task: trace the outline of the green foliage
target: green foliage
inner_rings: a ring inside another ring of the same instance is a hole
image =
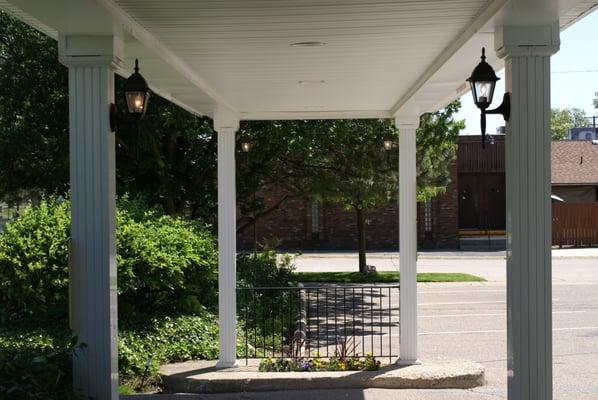
[[[253,194],[267,186],[282,189],[291,197],[301,197],[340,204],[349,210],[355,211],[358,231],[360,259],[360,271],[365,273],[365,211],[397,200],[398,190],[398,133],[391,119],[348,120],[328,120],[253,122],[243,123],[240,137],[245,137],[253,143],[251,152],[241,154],[238,170],[239,176],[243,176],[238,185],[239,201],[243,219],[241,229],[251,226],[253,215],[264,215],[281,205],[267,206],[263,200]],[[443,110],[423,115],[417,133],[418,200],[423,201],[442,193],[449,182],[449,165],[456,156],[456,137],[464,125],[464,121],[455,121],[453,117],[460,107],[460,101],[455,101]],[[383,144],[385,138],[391,138],[395,144],[391,150],[385,152]]]
[[[218,355],[218,327],[216,323],[216,317],[202,307],[195,315],[171,317],[164,316],[139,315],[134,319],[127,318],[119,320],[119,371],[123,382],[137,384],[144,375],[147,382],[155,383],[159,380],[157,375],[159,364],[194,359],[216,359]],[[38,328],[22,324],[12,329],[0,329],[0,399],[79,399],[71,393],[71,356],[84,344],[76,345],[76,339],[71,337],[68,330],[64,327]],[[132,386],[125,384],[122,389],[131,392]],[[145,368],[148,358],[152,358],[147,369]]]
[[[0,172],[0,199],[13,203],[43,194],[65,194],[68,189],[68,115],[68,70],[58,62],[56,41],[0,11]],[[187,214],[212,222],[216,205],[216,136],[209,118],[195,116],[155,94],[150,101],[147,115],[140,125],[140,136],[132,125],[123,124],[116,132],[117,186],[118,194],[131,193],[142,196],[151,204],[160,206],[169,214]],[[123,91],[124,79],[116,76],[117,91],[116,102],[120,110],[125,110]]]
[[[192,313],[199,309],[199,304],[214,305],[216,300],[217,264],[217,252],[212,235],[197,222],[169,216],[164,216],[153,210],[147,211],[139,216],[139,211],[131,213],[127,211],[129,202],[123,201],[117,215],[117,252],[119,299],[122,313],[127,314],[136,310],[147,310],[149,306],[153,311],[178,311]]]
[[[457,146],[456,141],[459,132],[465,128],[464,120],[455,121],[453,117],[461,107],[460,100],[456,100],[444,109],[433,113],[424,114],[420,120],[420,126],[417,131],[417,152],[416,156],[417,170],[417,201],[423,201],[428,200],[444,192],[450,181],[449,165],[456,157]]]
[[[17,203],[24,198],[46,191],[52,192],[56,191],[64,193],[67,189],[68,173],[68,153],[64,151],[68,146],[68,120],[67,69],[59,63],[57,55],[57,46],[55,41],[0,11],[0,172],[0,199]]]
[[[200,303],[209,305],[214,304],[216,297],[216,284],[217,254],[212,235],[200,223],[167,216],[161,216],[157,211],[145,209],[138,201],[133,201],[125,197],[119,204],[117,215],[117,248],[119,300],[121,314],[131,314],[135,310],[174,311],[193,312],[198,309]],[[7,225],[5,232],[0,238],[0,310],[7,314],[33,316],[40,318],[64,316],[67,312],[69,227],[70,217],[68,201],[43,200],[38,207],[27,208],[18,219]]]
[[[261,290],[246,289],[239,292],[237,303],[242,326],[241,332],[248,332],[247,342],[251,345],[246,350],[243,345],[239,356],[245,356],[245,351],[252,355],[260,355],[252,349],[261,349],[265,346],[272,346],[272,349],[281,349],[281,332],[288,338],[292,335],[295,318],[290,318],[288,314],[296,309],[299,300],[297,291]],[[296,286],[296,281],[293,274],[294,268],[291,257],[286,254],[279,259],[275,251],[267,249],[261,253],[240,255],[237,260],[237,274],[239,287],[279,287]]]
[[[138,318],[135,323],[124,322],[119,335],[119,369],[123,378],[144,375],[147,360],[151,357],[147,375],[151,377],[156,375],[160,364],[195,359],[216,359],[219,353],[218,342],[218,327],[216,323],[216,317],[204,309],[196,313],[199,315],[172,317],[152,317]]]
[[[287,254],[278,256],[275,250],[267,249],[259,253],[242,254],[237,257],[237,274],[238,286],[243,287],[286,286],[293,286],[297,283],[294,274],[294,267],[291,256]]]
[[[19,218],[7,225],[4,232],[0,237],[0,315],[3,311],[9,314],[18,313],[28,315],[35,314],[42,318],[55,318],[56,314],[65,313],[67,309],[68,281],[68,255],[70,212],[68,202],[42,201],[38,207],[24,209]]]
[[[29,328],[28,330],[16,330],[0,329],[0,399],[28,400],[35,399],[66,400],[84,399],[84,397],[74,394],[72,389],[71,372],[71,358],[83,345],[77,345],[77,339],[69,336],[65,329],[56,329],[46,330]]]
[[[551,136],[553,140],[565,140],[568,136],[568,130],[575,127],[582,127],[587,125],[586,115],[584,110],[577,108],[565,108],[561,109],[557,108],[551,108],[551,118],[550,122],[551,126]]]
[[[148,203],[158,205],[169,215],[186,215],[213,223],[217,204],[216,133],[209,118],[196,116],[156,95],[151,98],[146,116],[140,124],[140,132],[126,125],[117,130],[117,189],[119,194],[130,193],[143,196]],[[124,96],[117,96],[118,109],[125,109]],[[123,93],[124,80],[119,79],[117,93]]]

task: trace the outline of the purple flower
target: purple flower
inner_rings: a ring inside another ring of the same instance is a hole
[[[301,361],[300,366],[300,370],[303,371],[310,371],[312,368],[311,362],[309,361]]]

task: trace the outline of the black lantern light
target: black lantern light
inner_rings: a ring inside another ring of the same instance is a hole
[[[389,136],[385,136],[383,140],[383,146],[385,151],[389,151],[392,150],[393,146],[393,138]]]
[[[134,73],[126,80],[124,88],[125,98],[127,105],[127,112],[130,118],[131,118],[136,122],[142,119],[146,112],[151,92],[146,81],[139,72],[139,64],[136,58],[135,63]],[[120,120],[114,104],[112,104],[111,107],[110,119],[111,129],[114,131]]]
[[[506,122],[509,120],[510,112],[510,100],[509,93],[504,93],[503,101],[501,105],[495,109],[487,110],[492,101],[496,83],[500,78],[497,77],[493,69],[486,61],[485,48],[482,48],[482,54],[480,63],[474,69],[471,75],[467,80],[470,84],[474,102],[481,111],[481,123],[482,147],[485,148],[486,122],[486,114],[502,114]]]
[[[250,151],[251,147],[251,141],[246,137],[242,137],[240,143],[241,150],[243,153],[247,153]]]

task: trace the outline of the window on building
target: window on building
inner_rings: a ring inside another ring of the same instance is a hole
[[[320,215],[319,216],[320,210],[320,206],[318,201],[314,200],[311,204],[311,231],[312,239],[317,240],[319,239],[320,233],[320,223],[319,219]]]
[[[432,232],[432,201],[428,200],[424,202],[424,231],[427,232]]]

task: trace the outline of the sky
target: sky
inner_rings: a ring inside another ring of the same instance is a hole
[[[598,36],[598,12],[594,12],[568,28],[561,32],[561,43],[559,52],[551,57],[551,107],[556,108],[580,108],[585,110],[587,116],[598,115],[598,111],[594,109],[593,104],[594,93],[598,91],[598,52],[594,41]],[[480,112],[473,102],[471,93],[467,92],[461,99],[463,108],[456,114],[455,119],[466,119],[466,128],[461,134],[480,134],[479,118]],[[497,71],[497,75],[501,78],[497,84],[491,109],[501,104],[504,91],[504,70]],[[488,115],[487,120],[487,133],[494,134],[498,126],[504,125],[504,121],[500,115]]]

